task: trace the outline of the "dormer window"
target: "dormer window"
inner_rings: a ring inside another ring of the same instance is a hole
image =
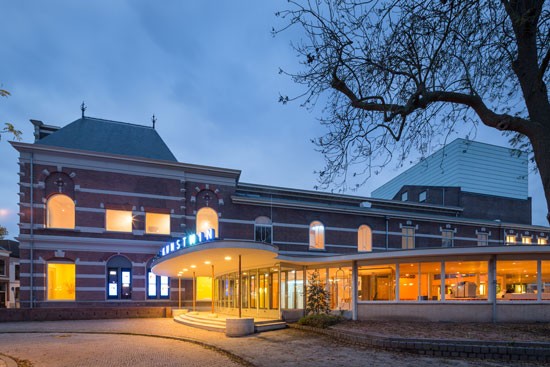
[[[425,191],[423,191],[419,193],[418,201],[421,203],[426,202],[427,196],[427,192]]]
[[[402,193],[401,196],[401,201],[408,201],[408,192],[406,191]]]

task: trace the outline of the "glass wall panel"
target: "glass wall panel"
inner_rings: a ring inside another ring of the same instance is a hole
[[[437,301],[441,299],[441,263],[437,262],[431,263],[420,263],[420,300],[429,301]]]
[[[271,277],[270,281],[271,285],[271,290],[270,294],[271,302],[271,309],[278,309],[279,305],[279,276],[278,269],[274,268],[276,269],[272,269]]]
[[[550,300],[550,260],[548,261],[541,261],[541,272],[542,292],[541,296],[542,300],[546,300],[546,301]]]
[[[332,310],[351,310],[351,267],[343,267],[339,268],[329,268],[329,283],[330,287],[329,292],[330,301],[329,306]]]
[[[496,288],[497,296],[497,300],[506,301],[533,301],[537,300],[537,261],[533,260],[527,261],[497,261],[497,283]]]
[[[445,262],[445,299],[457,301],[470,300],[486,300],[488,289],[488,263],[485,261],[465,261],[463,262]]]
[[[405,264],[399,264],[399,301],[416,301],[419,297],[419,263],[407,263]]]
[[[386,301],[395,300],[395,273],[396,269],[394,264],[390,264],[386,265],[362,266],[358,267],[358,301]]]

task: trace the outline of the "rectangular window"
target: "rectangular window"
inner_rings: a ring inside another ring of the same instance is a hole
[[[272,243],[272,226],[262,225],[255,224],[255,241],[257,242]]]
[[[127,232],[132,232],[132,225],[133,219],[131,211],[115,210],[107,209],[106,212],[106,231]]]
[[[401,201],[407,201],[408,199],[408,192],[406,191],[402,193],[401,197]]]
[[[497,283],[496,288],[497,296],[497,300],[502,301],[537,301],[537,261],[534,260],[530,261],[501,261],[497,260],[497,272],[496,277]]]
[[[445,262],[445,299],[456,301],[481,300],[487,300],[488,294],[488,262],[484,261],[465,261],[463,262]]]
[[[532,243],[532,237],[530,236],[522,236],[522,244],[527,245],[531,245]]]
[[[155,274],[151,272],[148,272],[148,297],[152,298],[156,298],[157,294],[157,278]]]
[[[506,235],[506,245],[515,245],[516,243],[516,235]]]
[[[441,263],[437,262],[431,263],[420,263],[420,296],[419,300],[428,301],[436,301],[440,300],[441,296]]]
[[[442,229],[442,247],[453,247],[454,243],[454,231],[452,230],[448,230],[444,229],[443,231]]]
[[[414,249],[415,247],[415,228],[413,227],[402,227],[402,248],[405,249]]]
[[[146,234],[170,234],[170,214],[150,213],[146,213]]]
[[[6,275],[6,264],[5,260],[0,259],[0,275]]]
[[[396,269],[394,264],[390,264],[386,265],[362,266],[358,267],[358,301],[391,301],[395,300],[395,279]]]
[[[419,197],[418,201],[421,202],[419,203],[426,202],[427,196],[427,192],[425,191],[423,191],[419,193]]]
[[[409,263],[405,264],[399,264],[399,301],[416,301],[419,296],[419,275],[418,277],[419,263]]]
[[[484,232],[479,232],[481,233],[477,233],[477,245],[480,246],[488,246],[488,240],[489,234]]]
[[[538,245],[547,245],[548,243],[548,239],[544,237],[538,237],[537,242]]]
[[[54,300],[75,301],[75,264],[61,263],[47,263],[47,300]]]
[[[14,279],[16,280],[20,280],[20,265],[17,265],[17,263],[14,267]]]
[[[115,269],[109,269],[108,272],[108,298],[118,298],[118,271]]]
[[[165,298],[169,297],[169,292],[170,288],[169,283],[169,277],[165,276],[160,276],[160,294],[161,298]]]

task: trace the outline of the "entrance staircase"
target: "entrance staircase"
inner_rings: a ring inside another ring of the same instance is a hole
[[[211,331],[222,332],[226,332],[226,318],[229,318],[233,316],[207,313],[203,312],[186,312],[174,316],[174,321],[189,326]],[[287,327],[286,322],[279,320],[254,319],[255,333],[283,329]]]

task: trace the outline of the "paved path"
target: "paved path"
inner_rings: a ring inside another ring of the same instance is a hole
[[[170,319],[126,319],[122,320],[101,320],[5,323],[0,324],[0,353],[23,360],[29,360],[34,367],[47,366],[160,366],[255,366],[259,367],[284,366],[318,367],[323,366],[393,366],[397,367],[438,366],[541,366],[543,364],[433,358],[410,354],[377,350],[343,344],[323,336],[291,329],[263,333],[241,338],[228,338],[222,333],[210,332],[181,325]]]

